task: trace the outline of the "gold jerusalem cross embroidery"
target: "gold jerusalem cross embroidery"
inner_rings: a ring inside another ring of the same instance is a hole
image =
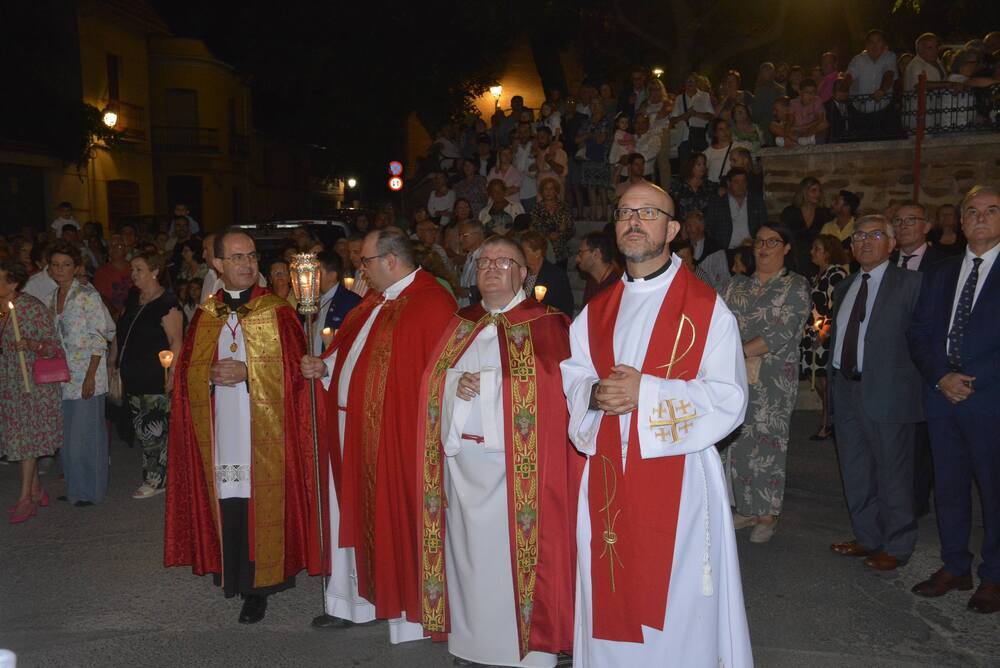
[[[690,430],[693,426],[693,422],[697,417],[697,412],[692,404],[683,400],[667,399],[660,401],[658,406],[652,412],[649,418],[650,428],[655,429],[654,436],[662,442],[678,443]]]

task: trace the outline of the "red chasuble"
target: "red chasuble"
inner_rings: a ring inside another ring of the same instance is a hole
[[[306,568],[311,575],[321,572],[308,381],[301,375],[300,362],[306,348],[302,326],[288,302],[256,286],[248,303],[238,309],[246,349],[251,410],[252,474],[248,541],[255,566],[255,588],[276,584]],[[230,313],[220,297],[214,297],[199,309],[191,321],[175,371],[168,449],[164,560],[166,566],[190,565],[195,574],[222,573],[220,511],[215,488],[214,461],[214,409],[208,381],[209,367],[221,356],[217,350],[219,334]],[[326,419],[320,404],[320,419]]]
[[[633,411],[624,471],[619,418],[604,416],[597,436],[597,451],[590,461],[588,484],[591,528],[591,573],[593,592],[594,638],[642,643],[642,625],[662,630],[665,618],[683,478],[685,455],[642,459],[637,428],[642,416]],[[716,300],[715,292],[681,265],[667,292],[653,329],[641,373],[671,379],[691,380],[697,376]],[[625,283],[619,282],[617,286],[599,293],[588,305],[589,346],[598,377],[606,378],[615,364],[613,337]]]
[[[329,443],[341,512],[339,547],[355,547],[359,594],[375,605],[377,618],[399,618],[404,610],[410,622],[419,614],[418,551],[417,529],[420,492],[417,485],[417,393],[424,370],[439,337],[455,311],[455,301],[430,273],[418,270],[412,283],[394,300],[384,301],[381,294],[370,290],[360,304],[351,310],[323,357],[339,352],[327,397]],[[338,378],[351,347],[374,308],[382,304],[351,375],[350,398],[338,397]],[[337,412],[340,406],[346,407],[345,440],[341,462]]]
[[[435,351],[424,377],[420,398],[420,472],[423,491],[421,522],[421,620],[426,630],[437,633],[448,632],[449,626],[445,564],[445,508],[440,413],[447,370],[459,360],[481,329],[490,323],[497,324],[502,370],[509,542],[513,581],[504,586],[513,587],[518,623],[519,648],[522,658],[531,650],[555,653],[571,650],[573,640],[576,514],[579,486],[585,460],[571,445],[567,435],[568,411],[562,385],[559,363],[570,356],[567,318],[561,311],[527,299],[505,313],[492,316],[479,305],[463,309],[452,320]]]

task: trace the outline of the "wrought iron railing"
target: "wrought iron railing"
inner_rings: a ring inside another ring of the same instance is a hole
[[[215,128],[167,126],[153,126],[152,131],[153,148],[155,152],[170,153],[200,154],[205,155],[216,154],[220,152],[219,132]]]
[[[922,86],[913,91],[895,95],[891,94],[876,99],[874,95],[855,95],[841,103],[831,102],[835,109],[828,107],[828,120],[830,127],[828,141],[837,142],[902,138],[918,134],[933,135],[962,132],[979,132],[1000,131],[1000,84],[988,88],[944,89],[925,90]]]

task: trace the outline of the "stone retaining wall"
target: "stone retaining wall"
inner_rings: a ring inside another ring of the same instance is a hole
[[[823,185],[827,206],[836,190],[845,189],[858,193],[862,197],[860,209],[864,212],[882,211],[892,200],[904,200],[913,198],[914,139],[822,145],[789,148],[770,148],[761,150],[760,155],[765,173],[765,196],[770,217],[777,218],[783,208],[791,203],[801,178],[811,176],[819,179]],[[965,192],[976,183],[1000,185],[1000,133],[968,133],[925,138],[922,150],[922,178],[919,200],[933,208],[945,203],[957,204]]]

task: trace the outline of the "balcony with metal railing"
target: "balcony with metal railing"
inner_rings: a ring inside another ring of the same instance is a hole
[[[220,154],[220,142],[218,129],[213,128],[172,126],[152,126],[152,140],[154,152],[174,154],[201,155],[208,156]]]

